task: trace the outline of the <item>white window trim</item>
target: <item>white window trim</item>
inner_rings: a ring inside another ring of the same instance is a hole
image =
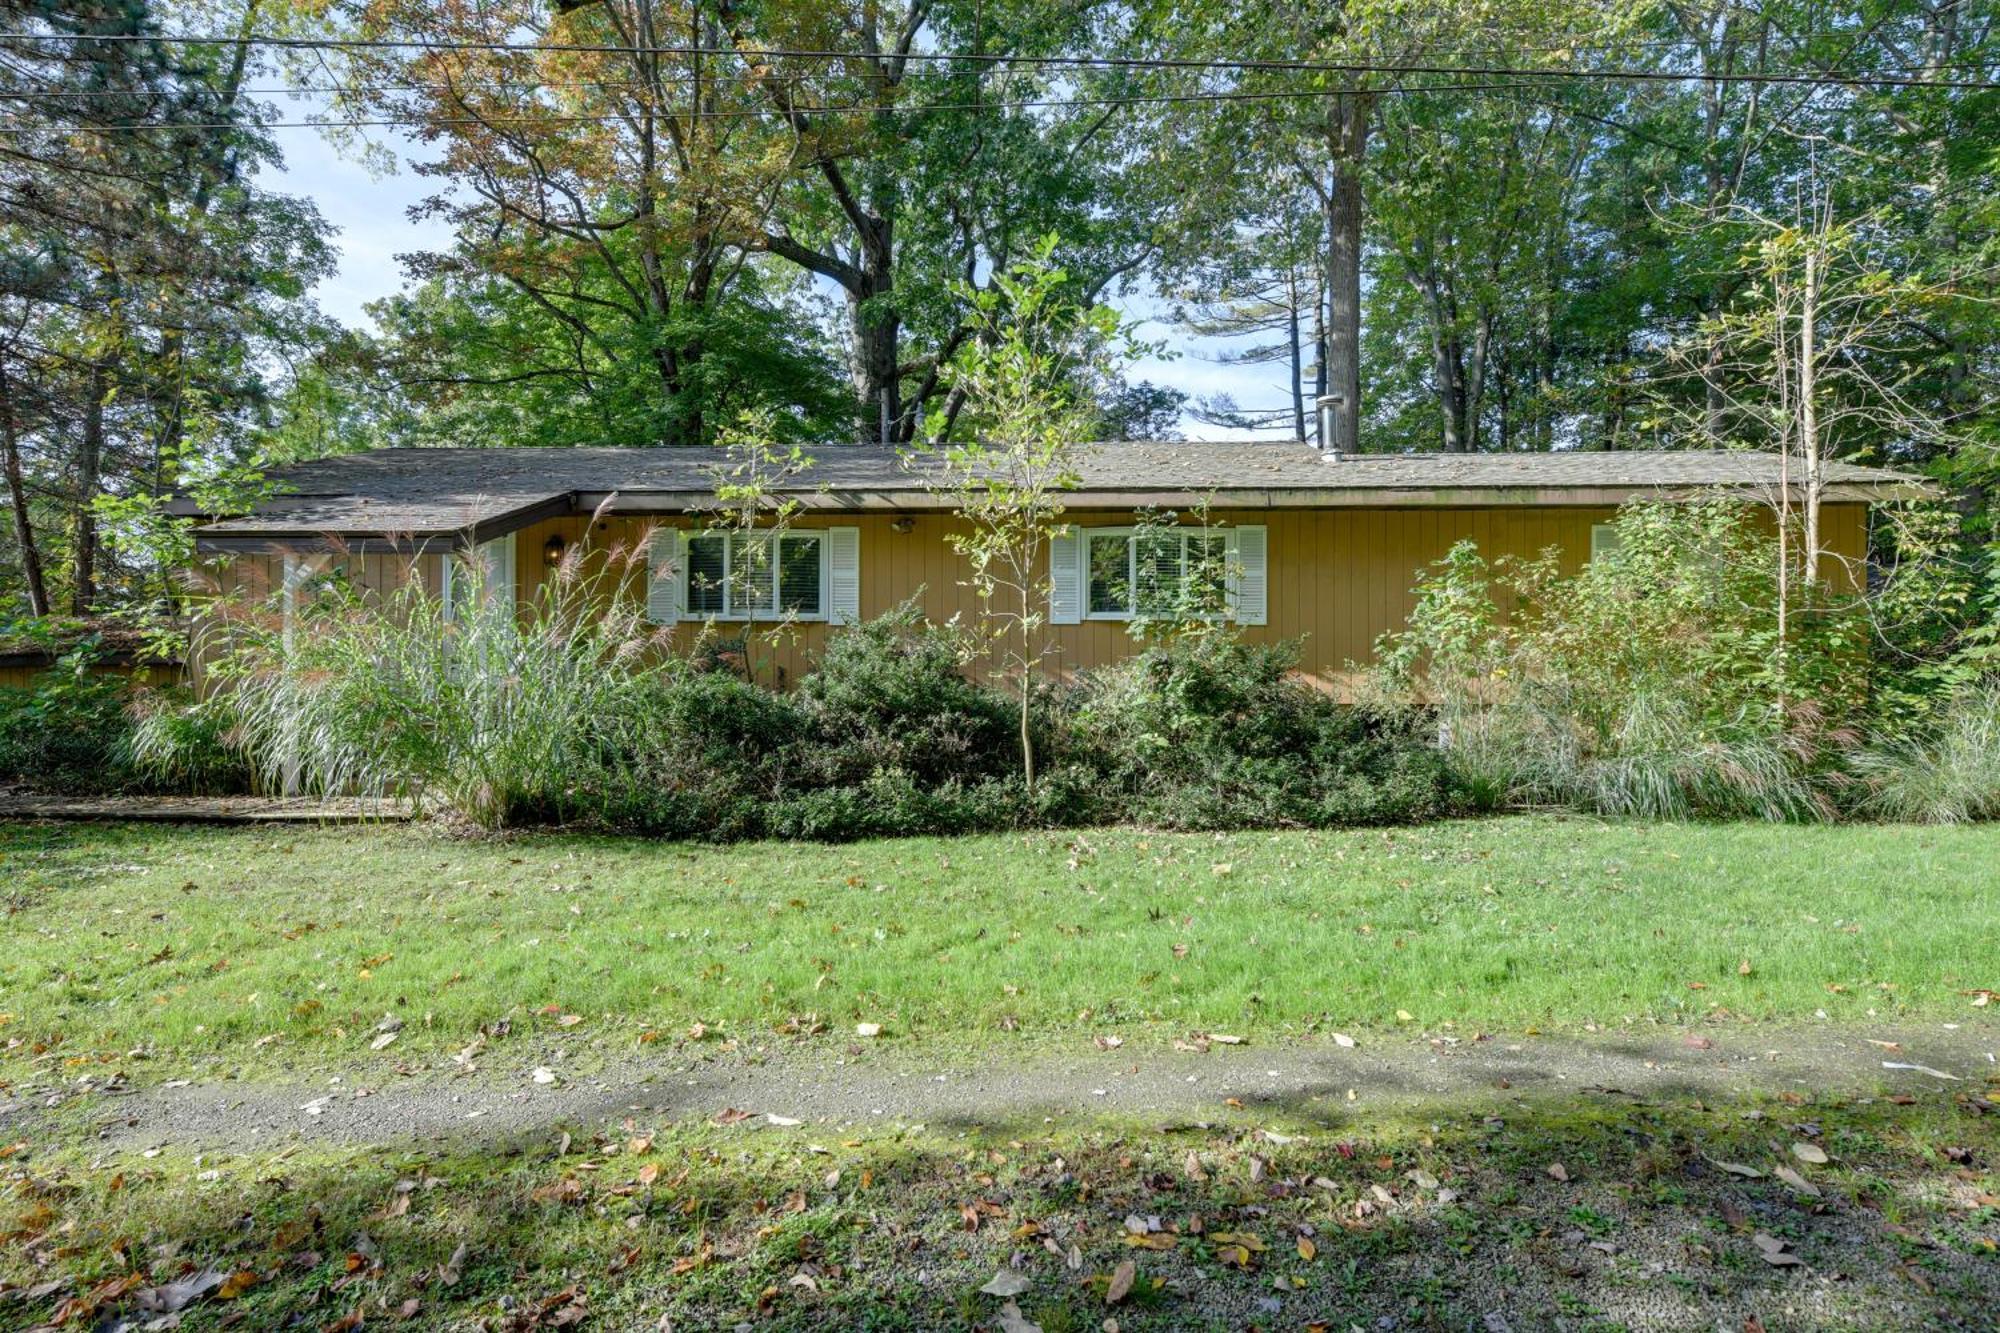
[[[830,550],[825,529],[759,529],[746,532],[734,530],[692,530],[685,533],[681,543],[682,555],[681,598],[682,618],[696,621],[745,624],[782,621],[827,622],[831,597],[830,574]],[[693,609],[692,602],[695,590],[692,568],[692,544],[707,537],[724,540],[724,568],[722,592],[726,605],[735,599],[736,587],[732,573],[738,539],[808,539],[819,547],[819,609],[815,612],[787,612],[782,609],[783,597],[782,561],[776,554],[773,559],[773,606],[767,610],[728,610],[719,612]]]
[[[1138,546],[1134,538],[1142,530],[1136,526],[1078,526],[1076,531],[1081,541],[1080,560],[1080,598],[1083,621],[1121,623],[1150,618],[1149,613],[1137,609],[1138,587]],[[1133,609],[1115,612],[1094,611],[1091,606],[1092,571],[1090,543],[1094,537],[1123,537],[1127,544],[1127,582]],[[1225,569],[1233,554],[1227,528],[1194,525],[1159,526],[1150,531],[1162,534],[1173,531],[1182,541],[1182,579],[1186,578],[1187,543],[1192,538],[1209,538],[1223,542]],[[1222,610],[1200,618],[1221,621],[1231,618],[1226,605]]]

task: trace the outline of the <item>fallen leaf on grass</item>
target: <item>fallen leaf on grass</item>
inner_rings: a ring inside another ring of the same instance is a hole
[[[161,1286],[139,1289],[134,1300],[141,1311],[149,1314],[170,1315],[219,1290],[230,1276],[218,1270],[205,1270]]]
[[[1962,1081],[1959,1077],[1924,1065],[1911,1063],[1883,1061],[1881,1066],[1885,1069],[1913,1071],[1946,1081]]]
[[[1312,1239],[1302,1236],[1297,1239],[1296,1247],[1298,1255],[1302,1260],[1311,1261],[1315,1258],[1317,1252],[1315,1243]]]
[[[731,1126],[753,1118],[754,1113],[732,1107],[725,1109],[712,1118],[711,1124],[720,1127]]]
[[[544,1066],[534,1068],[531,1075],[532,1081],[539,1085],[552,1085],[558,1081],[558,1077],[552,1069]]]
[[[1814,1198],[1821,1197],[1821,1191],[1799,1173],[1788,1167],[1780,1166],[1775,1168],[1773,1174],[1781,1181],[1799,1193]]]
[[[1017,1304],[1010,1300],[1003,1305],[998,1314],[998,1327],[1002,1333],[1043,1333],[1040,1325],[1024,1317]]]
[[[1026,1276],[1016,1270],[1004,1268],[997,1271],[993,1277],[979,1289],[980,1293],[1006,1298],[1017,1296],[1031,1289],[1032,1283]]]
[[[1804,1262],[1800,1257],[1789,1252],[1789,1243],[1761,1231],[1753,1235],[1752,1240],[1762,1258],[1769,1264],[1780,1267],[1803,1266]]]
[[[883,1030],[881,1023],[863,1022],[856,1025],[856,1034],[861,1037],[872,1038],[880,1036]]]
[[[1817,1165],[1827,1163],[1829,1159],[1827,1154],[1822,1148],[1810,1143],[1799,1141],[1792,1144],[1790,1150],[1793,1156],[1804,1162]]]
[[[1570,1178],[1565,1166],[1560,1161],[1549,1164],[1545,1169],[1545,1173],[1551,1178],[1559,1182],[1568,1182]]]
[[[1120,1263],[1113,1272],[1106,1287],[1105,1298],[1107,1304],[1115,1305],[1121,1302],[1130,1294],[1137,1276],[1136,1263],[1129,1259]]]
[[[1357,1043],[1354,1038],[1347,1034],[1337,1032],[1332,1034],[1332,1039],[1338,1047],[1348,1049],[1354,1049]]]
[[[397,1041],[400,1034],[395,1031],[387,1031],[379,1034],[370,1042],[370,1050],[380,1051]]]
[[[462,1278],[463,1268],[468,1252],[467,1244],[459,1243],[446,1263],[438,1269],[438,1281],[447,1288],[456,1285]]]
[[[1765,1174],[1762,1170],[1743,1164],[1719,1161],[1713,1161],[1714,1166],[1727,1173],[1748,1179],[1761,1179]]]

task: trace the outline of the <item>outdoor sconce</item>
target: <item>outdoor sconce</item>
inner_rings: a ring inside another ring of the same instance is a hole
[[[890,525],[893,532],[906,535],[913,531],[915,526],[913,517],[905,515],[894,519]]]
[[[558,533],[547,538],[543,548],[544,563],[549,567],[554,567],[559,565],[567,549],[566,539]]]

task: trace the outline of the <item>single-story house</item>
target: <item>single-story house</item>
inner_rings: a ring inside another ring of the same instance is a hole
[[[224,590],[253,595],[283,591],[299,574],[337,561],[364,592],[385,593],[413,577],[449,597],[454,562],[470,558],[521,601],[532,599],[567,552],[648,546],[628,591],[682,644],[704,623],[755,624],[780,607],[801,629],[774,647],[782,679],[806,671],[829,626],[877,616],[914,597],[932,620],[979,617],[965,562],[946,538],[961,521],[933,463],[911,463],[885,447],[829,446],[816,450],[816,464],[781,487],[798,505],[781,555],[747,592],[740,578],[715,577],[743,560],[738,536],[711,530],[718,478],[731,462],[721,451],[689,448],[406,448],[357,453],[275,470],[282,491],[243,514],[198,514],[197,549]],[[1452,455],[1327,455],[1304,443],[1141,443],[1093,444],[1080,453],[1080,482],[1064,501],[1073,529],[1048,551],[1050,666],[1063,672],[1091,668],[1133,652],[1133,527],[1142,510],[1189,512],[1202,505],[1228,547],[1230,616],[1253,641],[1301,640],[1303,672],[1330,685],[1346,663],[1366,661],[1378,635],[1404,623],[1417,573],[1466,538],[1490,556],[1557,550],[1566,568],[1581,568],[1620,504],[1725,489],[1770,502],[1780,492],[1779,459],[1739,452],[1576,452]],[[1852,583],[1863,576],[1871,504],[1925,493],[1918,479],[1879,469],[1831,463],[1825,471],[1823,533],[1830,577]]]

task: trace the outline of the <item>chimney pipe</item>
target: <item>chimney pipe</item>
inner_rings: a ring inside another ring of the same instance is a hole
[[[1334,437],[1335,416],[1336,410],[1344,401],[1342,395],[1329,394],[1316,397],[1318,432],[1318,446],[1323,458],[1330,461],[1338,459],[1338,452]]]

